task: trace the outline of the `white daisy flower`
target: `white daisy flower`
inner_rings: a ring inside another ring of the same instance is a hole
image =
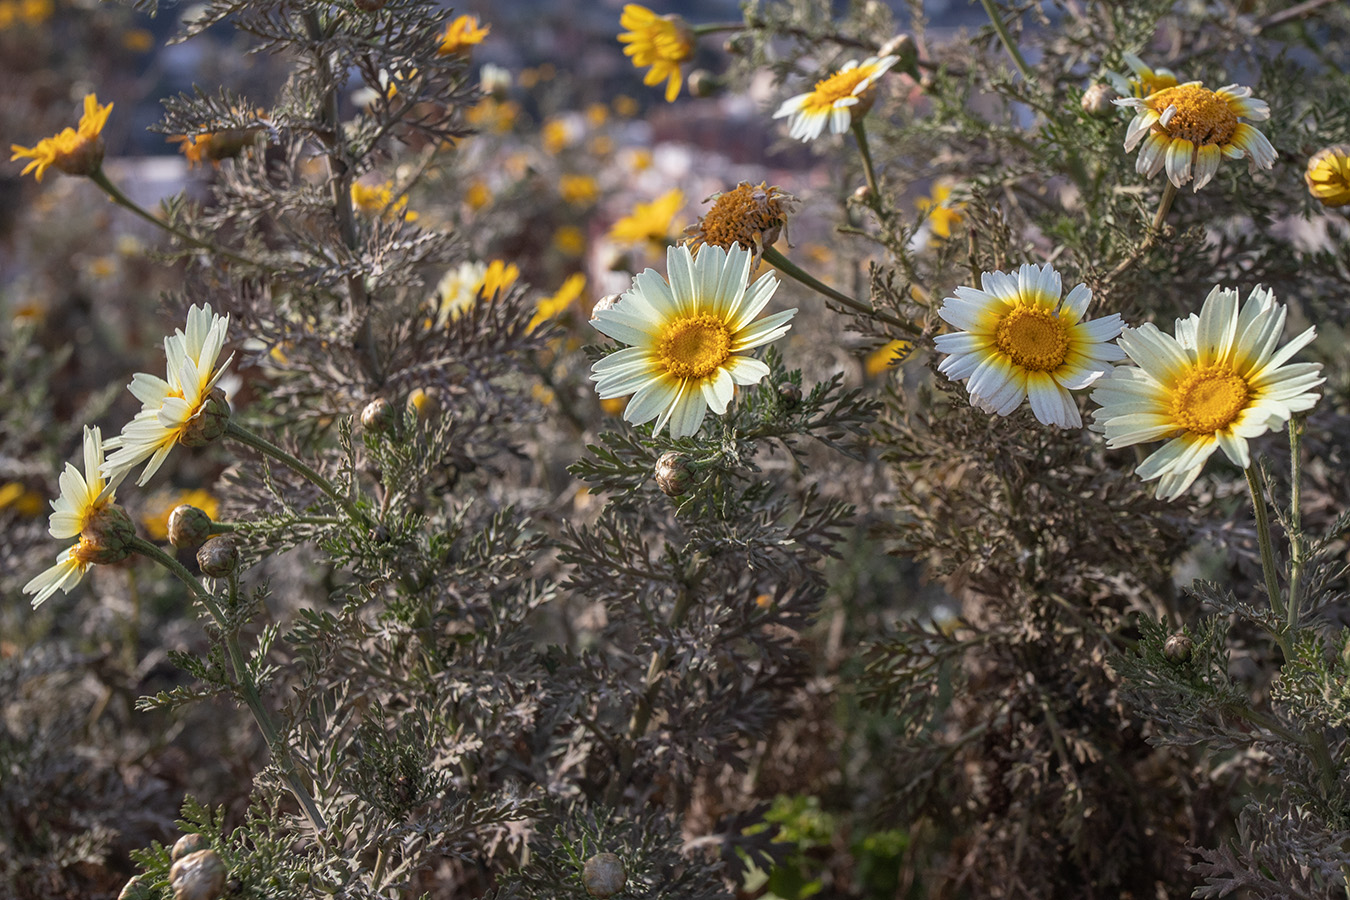
[[[135,373],[129,389],[144,405],[115,441],[118,448],[103,466],[104,474],[119,480],[142,461],[150,460],[136,484],[144,485],[161,465],[172,448],[179,443],[199,444],[218,436],[228,415],[228,407],[223,401],[213,402],[212,392],[233,356],[217,367],[216,362],[224,344],[229,317],[216,315],[206,304],[189,309],[186,333],[178,330],[166,339],[167,380],[143,373]],[[219,422],[219,431],[212,427],[203,440],[190,426],[211,424],[212,419]]]
[[[727,250],[707,244],[694,256],[686,246],[671,246],[667,252],[668,281],[651,268],[636,276],[630,289],[611,307],[597,310],[590,323],[604,334],[631,346],[594,363],[591,376],[601,400],[633,394],[623,417],[636,425],[656,419],[654,434],[669,426],[672,438],[696,435],[709,408],[724,415],[736,385],[753,385],[769,374],[768,365],[744,353],[783,336],[796,309],[780,312],[755,321],[776,290],[779,281],[768,273],[749,285],[752,253],[735,243]]]
[[[113,507],[116,487],[121,478],[106,481],[101,471],[104,461],[104,449],[99,428],[85,426],[83,438],[84,472],[68,462],[59,478],[60,496],[52,502],[49,531],[54,538],[64,540],[80,536],[81,541],[63,551],[57,558],[56,564],[29,581],[23,588],[23,592],[33,594],[32,606],[36,607],[46,600],[57,590],[68,592],[79,583],[90,564],[107,561],[103,556],[105,549],[92,533],[85,537],[86,528],[95,531],[96,520]]]
[[[1094,427],[1104,431],[1110,449],[1156,440],[1169,440],[1134,471],[1145,480],[1160,479],[1156,496],[1170,500],[1182,494],[1200,474],[1208,458],[1220,447],[1234,464],[1244,468],[1250,465],[1248,441],[1287,421],[1293,414],[1311,409],[1320,397],[1311,390],[1322,383],[1319,363],[1285,363],[1316,336],[1312,327],[1277,349],[1288,310],[1266,289],[1257,286],[1239,312],[1239,291],[1215,286],[1204,302],[1200,314],[1177,320],[1174,337],[1149,324],[1127,330],[1119,337],[1119,344],[1136,366],[1119,367],[1093,390],[1092,399],[1099,404]]]
[[[775,119],[790,116],[790,137],[806,142],[817,139],[828,123],[833,134],[842,134],[849,129],[854,114],[862,116],[870,109],[875,93],[872,89],[875,82],[900,60],[895,54],[882,57],[870,57],[861,62],[851,60],[835,73],[816,83],[814,90],[787,99],[774,114]]]
[[[1024,264],[1017,273],[991,272],[982,274],[982,290],[963,286],[944,301],[939,316],[961,331],[935,337],[937,350],[950,354],[937,368],[953,380],[967,380],[972,404],[1003,417],[1011,413],[1027,398],[1039,422],[1066,428],[1081,426],[1082,420],[1070,391],[1083,389],[1111,370],[1112,364],[1125,356],[1112,342],[1124,325],[1118,313],[1090,321],[1083,318],[1092,293],[1081,283],[1061,299],[1061,277],[1052,267]]]

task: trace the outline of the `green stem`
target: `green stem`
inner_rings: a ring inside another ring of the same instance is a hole
[[[1035,80],[1028,65],[1013,41],[1002,20],[994,6],[992,0],[980,0],[983,7],[1000,41],[1025,81],[1029,84],[1034,84]]]
[[[921,329],[913,323],[904,321],[886,312],[862,303],[822,283],[790,261],[774,247],[766,247],[762,258],[781,272],[840,304],[861,313],[885,322],[913,335],[921,335]]]
[[[326,824],[311,795],[299,779],[294,762],[258,692],[257,688],[249,674],[238,639],[238,629],[230,626],[218,605],[193,574],[174,558],[156,545],[135,536],[131,542],[132,549],[164,567],[177,577],[209,611],[217,627],[225,637],[226,647],[237,684],[273,756],[280,764],[291,791],[299,803],[319,842],[325,843]]]
[[[1165,189],[1154,217],[1146,243],[1151,242],[1156,242],[1156,235],[1160,234],[1165,219],[1179,191],[1178,187],[1169,180],[1166,184]]]
[[[352,520],[366,527],[374,527],[374,522],[347,498],[338,493],[326,478],[297,458],[269,441],[245,429],[232,419],[226,425],[225,435],[234,439],[287,466],[319,488],[327,496],[343,509]]]
[[[1288,424],[1291,460],[1290,515],[1289,541],[1290,545],[1290,570],[1288,594],[1287,617],[1288,632],[1293,635],[1300,625],[1302,579],[1303,569],[1306,561],[1301,526],[1301,489],[1300,485],[1302,416],[1293,416]]]
[[[869,200],[868,205],[876,212],[880,213],[881,205],[881,196],[862,116],[853,116],[851,123],[851,129],[857,141],[863,164],[864,175],[869,192]]]
[[[1244,469],[1253,505],[1266,588],[1271,606],[1277,616],[1282,618],[1287,614],[1278,584],[1277,565],[1261,478],[1257,465],[1253,463]],[[1277,630],[1273,635],[1289,661],[1293,656],[1288,634]]]
[[[257,268],[262,268],[257,262],[198,238],[168,223],[141,207],[129,198],[107,178],[101,168],[88,177],[98,186],[116,203],[136,215],[185,242],[198,248],[241,264]]]

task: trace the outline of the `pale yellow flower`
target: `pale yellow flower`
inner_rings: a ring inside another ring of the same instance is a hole
[[[941,239],[950,238],[953,226],[963,221],[962,211],[966,204],[951,201],[952,185],[949,181],[940,179],[933,184],[931,195],[919,199],[916,203],[918,210],[924,214],[934,237]]]
[[[351,186],[351,197],[354,208],[368,216],[379,216],[389,222],[400,217],[405,221],[410,223],[418,220],[419,214],[407,209],[408,201],[406,195],[394,199],[392,182],[386,181],[376,185],[367,185],[355,181]]]
[[[658,16],[650,10],[638,4],[626,4],[622,12],[621,26],[628,30],[618,35],[618,40],[626,45],[623,52],[631,58],[635,67],[651,67],[644,77],[644,84],[651,86],[666,81],[665,99],[672,103],[678,96],[683,77],[680,65],[693,59],[695,44],[694,35],[682,18],[676,15]]]

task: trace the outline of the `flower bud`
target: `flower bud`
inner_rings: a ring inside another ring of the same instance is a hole
[[[171,545],[181,549],[189,549],[199,546],[210,537],[212,521],[209,515],[199,508],[185,504],[180,504],[171,511],[168,521],[168,538]]]
[[[796,408],[801,403],[802,397],[802,391],[799,385],[792,382],[784,382],[778,386],[778,392],[780,400],[784,408],[791,410]]]
[[[207,398],[202,402],[198,411],[188,422],[181,432],[178,442],[187,447],[201,447],[213,442],[223,435],[231,415],[231,410],[223,390],[217,387],[212,389]]]
[[[216,900],[220,897],[225,884],[227,873],[225,866],[214,850],[206,849],[193,852],[177,860],[170,869],[170,884],[174,893],[174,900]]]
[[[1111,86],[1105,83],[1096,83],[1087,89],[1082,96],[1080,103],[1082,110],[1088,115],[1094,118],[1103,118],[1113,115],[1116,109],[1114,102],[1119,96]]]
[[[112,504],[92,512],[87,518],[78,543],[72,551],[72,556],[82,563],[105,565],[122,561],[132,554],[131,543],[135,538],[135,528],[129,516],[120,506]]]
[[[685,455],[675,451],[668,451],[658,458],[654,468],[654,477],[659,488],[668,496],[677,497],[687,492],[693,483],[694,470]]]
[[[374,433],[381,434],[387,434],[393,432],[397,427],[399,418],[392,405],[386,400],[382,398],[376,398],[366,405],[361,414],[361,422],[364,428]]]
[[[1178,632],[1169,636],[1164,643],[1163,652],[1165,658],[1174,663],[1184,662],[1190,658],[1194,645],[1192,639],[1184,633]]]
[[[223,536],[216,536],[206,541],[197,552],[197,561],[203,574],[214,578],[226,577],[235,572],[240,562],[240,552],[237,544],[233,539]]]
[[[696,69],[690,73],[688,79],[689,89],[692,96],[703,98],[714,96],[722,86],[722,82],[712,73],[705,69]]]
[[[593,897],[607,898],[621,891],[626,883],[626,872],[622,860],[614,853],[600,853],[585,861],[583,865],[582,881],[588,893]]]
[[[119,894],[117,900],[155,900],[159,895],[142,876],[137,875],[128,881]]]
[[[893,55],[898,57],[896,68],[917,78],[918,70],[918,50],[913,38],[907,34],[898,34],[882,45],[877,55],[882,57]]]
[[[190,833],[184,835],[177,840],[171,850],[171,860],[175,862],[187,855],[210,848],[205,835],[198,833]]]
[[[856,187],[852,195],[853,200],[860,203],[867,203],[871,200],[872,194],[870,187],[866,184]]]
[[[592,309],[591,316],[593,322],[598,313],[604,310],[610,309],[615,307],[619,300],[621,295],[617,294],[610,294],[602,297],[596,301]]]

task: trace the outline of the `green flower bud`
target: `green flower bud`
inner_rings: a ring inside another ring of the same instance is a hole
[[[182,836],[176,841],[171,850],[171,860],[175,862],[187,855],[210,848],[205,835],[198,833],[190,833]]]
[[[229,537],[219,536],[210,539],[198,550],[197,557],[199,567],[204,574],[210,577],[227,577],[236,571],[240,560],[240,553],[237,543]]]
[[[694,470],[685,455],[674,451],[668,451],[658,458],[654,468],[654,477],[658,486],[668,496],[677,497],[687,492],[693,483]]]
[[[1187,634],[1178,632],[1169,636],[1164,643],[1163,652],[1165,658],[1174,663],[1179,663],[1190,659],[1194,645],[1193,641]]]
[[[170,884],[174,893],[174,900],[218,900],[222,893],[227,875],[227,869],[214,850],[206,849],[187,854],[175,862],[170,871]]]
[[[104,565],[122,561],[132,554],[131,543],[135,538],[135,527],[127,513],[119,506],[112,504],[91,513],[86,522],[78,543],[73,552],[73,557],[83,563]]]
[[[188,421],[179,438],[179,444],[190,447],[201,447],[213,442],[223,435],[231,415],[231,411],[223,389],[213,388],[209,395],[201,404],[196,414]]]
[[[168,522],[168,539],[172,546],[183,549],[189,549],[199,546],[210,537],[212,521],[209,515],[199,508],[186,504],[180,504],[171,511]]]
[[[396,429],[399,422],[399,417],[392,404],[382,398],[376,398],[366,405],[361,415],[361,422],[364,428],[374,433],[385,434],[391,433]]]
[[[600,853],[585,861],[583,865],[582,881],[589,895],[606,899],[622,890],[626,882],[626,872],[622,860],[614,853]]]

